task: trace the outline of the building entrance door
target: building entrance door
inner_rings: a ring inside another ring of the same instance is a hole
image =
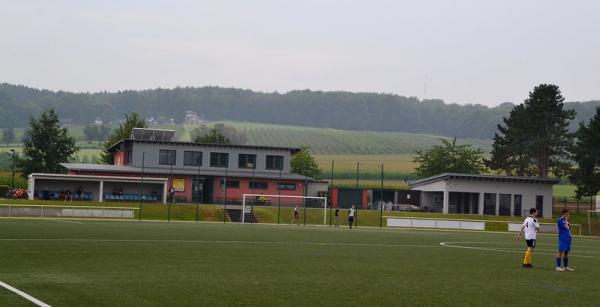
[[[212,203],[212,182],[213,182],[212,178],[200,176],[192,176],[192,201],[199,203]]]

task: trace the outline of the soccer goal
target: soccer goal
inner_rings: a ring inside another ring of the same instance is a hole
[[[309,224],[326,225],[328,222],[328,206],[327,197],[298,196],[280,195],[250,194],[243,194],[242,201],[242,211],[241,222],[245,223],[246,214],[251,213],[257,214],[262,213],[274,218],[269,223],[286,224]]]

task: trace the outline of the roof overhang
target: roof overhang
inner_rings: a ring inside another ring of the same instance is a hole
[[[219,170],[216,169],[212,170],[201,169],[199,172],[197,169],[189,169],[173,168],[173,171],[169,168],[156,168],[144,167],[142,171],[142,167],[98,164],[66,163],[61,163],[61,165],[70,171],[78,172],[113,173],[132,173],[139,174],[143,173],[148,175],[163,176],[169,177],[173,175],[202,176],[217,176],[221,177],[226,175],[230,177],[265,179],[300,180],[314,181],[312,177],[308,177],[298,174],[285,174],[261,172],[241,171],[226,171],[225,169]]]
[[[509,176],[489,175],[454,173],[444,173],[439,175],[429,177],[410,182],[409,185],[410,189],[420,186],[440,181],[451,180],[459,180],[482,181],[505,182],[531,183],[532,184],[548,184],[553,185],[559,183],[561,180],[554,178],[526,177],[522,176]]]
[[[102,181],[115,182],[132,182],[137,183],[141,181],[141,177],[112,176],[83,175],[61,174],[35,173],[31,174],[27,177],[33,179],[52,180],[75,181],[91,181],[98,182]],[[157,183],[162,184],[167,182],[169,180],[166,178],[161,178],[143,177],[144,183]]]

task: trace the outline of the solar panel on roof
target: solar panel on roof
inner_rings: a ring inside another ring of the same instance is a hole
[[[172,141],[175,134],[174,130],[157,129],[143,128],[132,128],[131,138],[135,140],[142,140],[163,141]]]

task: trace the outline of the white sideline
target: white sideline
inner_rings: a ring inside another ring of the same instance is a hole
[[[31,296],[26,293],[15,288],[1,281],[0,282],[0,286],[1,286],[14,293],[41,307],[51,307],[51,306]]]

